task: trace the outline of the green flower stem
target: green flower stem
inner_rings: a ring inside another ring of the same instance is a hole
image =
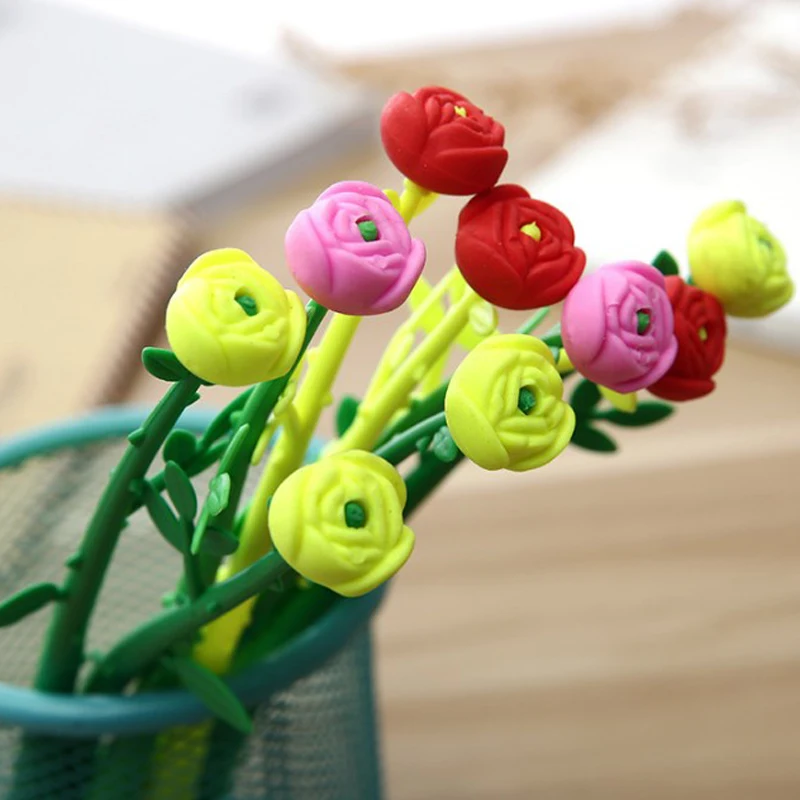
[[[551,307],[547,306],[540,309],[534,314],[521,326],[517,330],[518,333],[525,334],[531,334],[544,320],[551,311]]]
[[[183,550],[182,555],[185,585],[190,599],[195,600],[203,594],[206,588],[206,584],[203,580],[202,572],[197,558],[191,554],[190,547],[191,536],[193,531],[193,527],[190,521],[181,520],[181,524],[183,524],[186,538],[186,545]]]
[[[442,482],[465,458],[460,451],[455,460],[449,463],[442,462],[432,454],[428,453],[424,454],[418,466],[413,469],[405,478],[407,490],[407,500],[404,511],[404,517],[408,520],[417,509],[435,490]]]
[[[379,440],[377,446],[381,447],[399,434],[407,430],[418,423],[437,413],[441,412],[444,408],[444,401],[449,381],[445,381],[438,388],[421,399],[413,401],[409,410],[393,425],[389,426]]]
[[[248,398],[239,418],[238,426],[249,425],[248,432],[233,462],[218,471],[227,471],[230,477],[230,492],[227,505],[214,519],[214,526],[227,530],[233,530],[238,507],[253,453],[264,430],[270,415],[293,375],[313,337],[327,313],[327,309],[312,300],[307,305],[307,325],[305,337],[295,362],[290,370],[280,378],[258,385]],[[215,557],[203,557],[203,581],[209,584],[213,581],[222,559]],[[202,531],[195,531],[195,538],[202,536]]]
[[[129,445],[113,472],[83,536],[64,585],[64,599],[59,601],[43,647],[34,684],[41,691],[68,693],[74,690],[77,674],[83,662],[85,641],[89,621],[113,553],[127,517],[138,500],[137,483],[142,480],[164,441],[183,411],[194,399],[201,382],[193,376],[174,383],[141,427],[142,436]]]
[[[420,422],[389,440],[386,444],[375,450],[375,454],[394,465],[399,464],[414,453],[420,440],[430,437],[447,424],[444,412],[439,412]]]
[[[228,440],[212,444],[208,449],[198,453],[197,456],[183,469],[188,477],[193,477],[201,473],[214,464],[218,462],[228,445]],[[148,480],[157,493],[163,492],[166,485],[163,469]],[[143,499],[138,495],[131,505],[129,516],[144,505]]]
[[[210,587],[201,598],[185,606],[172,609],[152,618],[120,640],[106,655],[87,680],[85,691],[109,693],[121,692],[129,682],[141,674],[174,645],[191,639],[201,628],[267,588],[290,571],[289,565],[274,550],[228,580]]]
[[[409,428],[432,415],[443,410],[445,397],[449,383],[449,379],[441,384],[438,388],[421,399],[412,402],[410,409],[395,423],[387,428],[378,441],[378,447],[382,447],[388,441]],[[538,310],[517,329],[516,333],[530,334],[539,326],[551,311],[551,307],[547,306]]]

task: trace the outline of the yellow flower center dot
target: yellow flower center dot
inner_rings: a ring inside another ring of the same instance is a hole
[[[706,327],[703,327],[699,328],[698,333],[699,339],[703,342],[707,341],[708,337],[708,333]]]
[[[455,113],[460,116],[462,117],[466,117],[467,115],[467,109],[462,106],[458,106],[457,104],[454,108]]]
[[[530,237],[536,241],[541,241],[541,231],[538,227],[534,221],[530,223],[525,225],[520,228],[520,231],[524,234]]]

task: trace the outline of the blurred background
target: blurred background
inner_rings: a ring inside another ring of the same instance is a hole
[[[567,212],[592,265],[619,258],[647,259],[667,247],[685,264],[685,236],[695,214],[716,200],[739,198],[782,239],[800,283],[797,179],[800,175],[800,1],[575,0],[454,6],[433,0],[351,6],[302,0],[281,4],[244,0],[3,0],[0,4],[0,314],[0,432],[2,436],[107,403],[153,403],[162,389],[139,365],[141,346],[162,343],[164,306],[180,273],[196,254],[217,246],[242,247],[287,284],[282,235],[293,216],[335,180],[354,178],[399,188],[400,178],[379,150],[378,115],[388,94],[438,83],[462,92],[506,125],[510,162],[503,176]],[[465,467],[417,517],[418,549],[380,617],[378,665],[389,797],[410,800],[481,798],[793,798],[800,796],[800,507],[796,498],[800,450],[800,297],[772,318],[736,324],[715,395],[681,408],[666,428],[620,434],[620,455],[570,453],[535,475],[490,475]],[[450,265],[459,199],[442,199],[414,227],[429,246],[429,272],[434,278]],[[389,314],[361,333],[339,386],[358,393],[398,317]],[[214,388],[202,402],[221,404],[227,392]]]

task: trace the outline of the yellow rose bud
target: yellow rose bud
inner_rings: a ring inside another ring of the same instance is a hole
[[[747,214],[745,205],[738,201],[726,201],[715,204],[700,214],[691,229],[688,242],[689,263],[693,282],[701,289],[717,297],[729,315],[741,317],[764,317],[788,303],[795,289],[786,268],[786,255],[780,243],[763,224]]]
[[[306,314],[296,294],[283,288],[278,281],[241,250],[219,249],[202,255],[192,263],[179,281],[166,311],[166,331],[170,345],[183,365],[203,380],[219,385],[240,386],[271,380],[288,373],[297,358],[305,336]]]
[[[487,470],[505,469],[523,471],[542,466],[560,454],[570,441],[575,425],[574,411],[562,398],[563,384],[550,349],[540,340],[520,333],[492,337],[481,343],[465,357],[452,376],[445,399],[445,412],[450,433],[461,451],[473,462]]]
[[[271,500],[268,519],[270,533],[276,550],[301,575],[344,596],[353,597],[367,593],[393,576],[409,558],[414,545],[414,534],[402,521],[407,492],[403,479],[388,462],[371,453],[355,450],[328,456],[295,472],[282,483]]]

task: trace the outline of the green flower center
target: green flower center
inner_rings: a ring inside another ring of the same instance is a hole
[[[651,313],[647,310],[641,309],[636,311],[637,321],[637,331],[638,335],[644,335],[649,329],[651,325]]]
[[[536,402],[536,397],[534,392],[527,387],[520,388],[518,399],[518,408],[523,414],[528,415],[535,408]]]
[[[454,111],[458,116],[462,117],[466,117],[467,115],[467,111],[465,107],[457,105],[454,106]]]
[[[698,335],[699,339],[703,342],[707,341],[708,337],[708,332],[705,326],[698,328]]]
[[[344,507],[345,524],[350,528],[361,528],[365,527],[367,520],[367,513],[362,503],[358,501],[348,501]]]
[[[356,223],[363,240],[369,242],[375,241],[379,238],[379,234],[377,226],[375,222],[368,218],[364,218],[357,221]]]
[[[235,300],[245,312],[247,316],[255,316],[258,312],[258,307],[254,298],[249,295],[242,293],[237,293]]]

